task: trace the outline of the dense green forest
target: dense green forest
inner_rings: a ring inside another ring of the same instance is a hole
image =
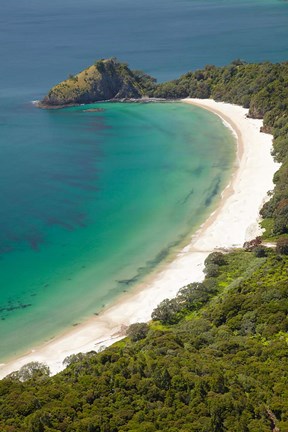
[[[287,270],[288,256],[261,246],[256,246],[253,251],[236,250],[224,256],[219,252],[211,254],[206,261],[206,270],[208,275],[203,283],[192,284],[182,289],[174,300],[162,302],[154,311],[152,324],[131,325],[128,338],[101,352],[75,355],[66,360],[67,368],[59,374],[49,378],[47,368],[35,365],[13,374],[0,382],[0,430],[7,432],[17,431],[42,432],[115,432],[119,431],[212,432],[267,432],[288,430],[288,352],[287,348],[288,276]]]
[[[206,66],[203,70],[188,73],[174,81],[157,85],[149,76],[136,71],[149,96],[169,98],[197,97],[214,99],[239,104],[249,108],[249,116],[265,119],[263,130],[274,135],[274,158],[283,164],[275,176],[275,190],[261,211],[266,229],[265,237],[275,241],[275,248],[266,248],[259,239],[229,253],[214,252],[205,261],[205,280],[201,283],[193,283],[181,289],[175,299],[163,301],[153,312],[151,324],[139,323],[129,327],[126,339],[101,352],[75,355],[65,359],[66,370],[50,378],[48,368],[40,364],[30,364],[0,381],[0,432],[123,432],[127,431],[204,432],[286,432],[288,428],[288,228],[288,64],[247,64],[241,61],[236,61],[225,67]]]

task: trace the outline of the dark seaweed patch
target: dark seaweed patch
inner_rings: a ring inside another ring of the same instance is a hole
[[[194,193],[194,189],[192,189],[184,198],[184,199],[178,202],[181,205],[185,205],[189,199]]]
[[[173,242],[170,243],[167,247],[162,249],[153,259],[146,262],[145,266],[140,267],[137,269],[137,273],[132,277],[128,279],[118,280],[116,282],[121,285],[123,284],[127,286],[133,285],[134,284],[156,267],[156,266],[167,258],[171,250],[172,249],[176,247],[185,237],[185,235],[181,235],[183,236],[179,236],[177,241]]]
[[[8,315],[8,314],[20,309],[25,309],[32,306],[32,304],[30,303],[25,303],[17,302],[13,304],[11,301],[5,306],[0,308],[0,315],[2,320],[4,320]]]
[[[220,185],[220,177],[218,177],[215,182],[212,189],[208,192],[208,196],[206,198],[204,203],[206,207],[210,206],[214,197],[219,193]]]

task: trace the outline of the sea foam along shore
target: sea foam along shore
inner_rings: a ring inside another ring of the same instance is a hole
[[[14,359],[0,366],[0,379],[28,362],[37,361],[46,363],[53,374],[63,369],[63,361],[66,356],[80,352],[98,351],[101,347],[110,345],[123,337],[123,329],[132,323],[148,321],[154,308],[165,298],[172,298],[182,286],[194,281],[199,281],[203,279],[203,263],[208,254],[216,249],[227,248],[242,246],[245,241],[253,238],[261,232],[258,224],[259,216],[259,210],[267,196],[267,192],[273,188],[272,178],[279,165],[274,162],[270,153],[272,146],[272,136],[259,132],[263,121],[247,118],[247,110],[238,106],[211,100],[186,99],[182,101],[190,103],[209,110],[220,116],[226,125],[230,127],[237,136],[237,158],[233,175],[230,183],[224,191],[218,207],[192,237],[189,245],[184,248],[171,263],[167,264],[158,274],[139,286],[133,291],[122,296],[116,304],[84,323],[38,347],[36,347],[22,357]]]

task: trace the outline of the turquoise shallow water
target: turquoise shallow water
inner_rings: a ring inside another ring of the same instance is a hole
[[[177,249],[189,233],[202,222],[217,200],[231,168],[234,148],[230,133],[215,116],[182,104],[132,105],[107,104],[103,113],[83,113],[81,108],[50,112],[38,110],[29,101],[41,98],[53,84],[84,68],[98,58],[113,56],[128,62],[132,68],[141,68],[162,80],[174,78],[190,69],[202,68],[206,63],[221,65],[239,57],[251,61],[280,61],[288,59],[288,3],[280,0],[206,0],[148,0],[144,3],[127,0],[68,0],[41,2],[34,0],[11,0],[1,5],[0,28],[0,251],[0,361],[23,350],[98,311],[124,290],[128,290]]]
[[[98,312],[124,291],[131,288],[177,249],[193,228],[199,225],[215,203],[230,173],[235,147],[231,132],[211,113],[183,104],[108,104],[96,105],[104,108],[104,112],[84,112],[82,107],[58,111],[38,111],[49,122],[54,138],[34,147],[26,146],[25,154],[15,151],[13,159],[18,172],[3,164],[2,173],[7,180],[2,185],[2,196],[6,196],[6,207],[1,209],[1,222],[6,225],[1,237],[2,253],[0,263],[1,283],[3,287],[1,318],[1,353],[3,358],[45,338],[53,336],[55,332]]]

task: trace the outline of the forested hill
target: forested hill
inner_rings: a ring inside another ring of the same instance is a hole
[[[287,251],[279,246],[276,252],[260,245],[249,251],[238,250],[226,255],[217,252],[210,255],[206,262],[207,277],[203,283],[195,283],[181,289],[176,299],[162,302],[153,313],[153,321],[149,326],[143,323],[132,325],[128,332],[130,336],[102,352],[74,355],[66,360],[67,368],[59,374],[49,378],[47,368],[36,364],[28,366],[0,382],[0,430],[6,432],[125,432],[192,432],[272,432],[286,432],[288,428],[288,344],[287,330],[288,296]]]
[[[287,110],[288,104],[288,62],[275,64],[268,62],[253,64],[247,63],[239,60],[235,60],[229,65],[222,67],[217,67],[212,65],[208,65],[203,69],[190,72],[183,75],[178,79],[160,84],[156,84],[149,94],[155,97],[171,98],[176,99],[188,97],[203,98],[211,98],[217,101],[223,101],[240,105],[249,108],[250,115],[254,118],[264,118],[264,124],[269,128],[274,126],[274,120],[283,110]],[[272,109],[272,113],[268,114]]]

